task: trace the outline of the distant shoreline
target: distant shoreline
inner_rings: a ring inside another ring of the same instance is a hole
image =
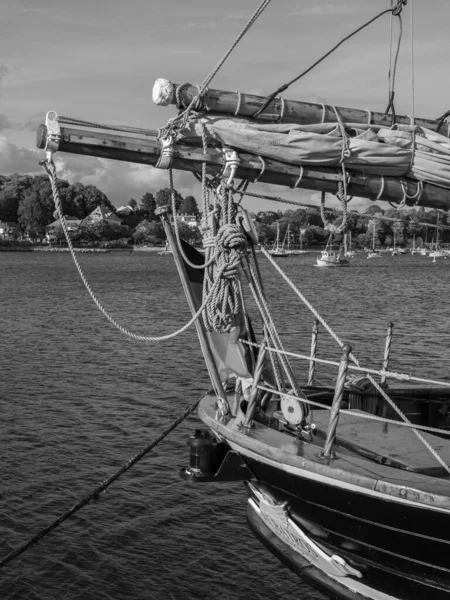
[[[124,252],[159,252],[163,250],[164,246],[157,247],[153,247],[129,246],[131,247],[107,248],[84,247],[80,248],[75,247],[74,250],[78,253],[99,253]],[[70,252],[69,247],[50,247],[46,246],[42,247],[38,246],[0,246],[0,252],[29,252],[52,253],[66,253]]]

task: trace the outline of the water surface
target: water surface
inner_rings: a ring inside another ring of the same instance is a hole
[[[90,298],[68,254],[0,253],[0,304],[2,353],[0,379],[0,458],[3,469],[0,497],[1,531],[0,556],[6,555],[78,501],[156,437],[208,388],[208,379],[193,328],[170,341],[154,344],[133,341],[114,329]],[[187,436],[200,424],[194,414],[103,495],[0,571],[0,599],[5,600],[138,600],[142,599],[319,600],[323,598],[281,565],[252,535],[245,524],[246,498],[242,484],[190,484],[179,479],[178,470],[188,462]],[[437,261],[417,256],[386,257],[373,261],[357,255],[348,269],[315,269],[315,254],[278,260],[290,277],[344,341],[350,342],[361,363],[378,369],[382,363],[387,322],[395,322],[390,368],[436,379],[448,379],[450,366],[448,285],[450,260]],[[190,318],[171,258],[149,253],[82,254],[79,260],[98,299],[119,323],[138,334],[157,336],[176,330]],[[308,353],[313,317],[262,257],[267,293],[281,331],[294,331],[285,344]],[[321,329],[318,348],[325,358],[339,359],[340,351]],[[328,381],[332,375],[318,366],[317,380]],[[295,371],[305,376],[299,364]]]

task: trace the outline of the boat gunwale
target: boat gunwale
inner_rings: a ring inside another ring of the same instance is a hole
[[[226,417],[224,421],[217,420],[217,397],[208,394],[201,400],[198,410],[199,419],[228,442],[233,449],[252,454],[254,458],[264,463],[273,465],[295,474],[292,469],[302,470],[307,478],[311,474],[321,478],[326,478],[329,485],[348,488],[350,486],[356,491],[377,496],[384,499],[444,512],[450,512],[450,481],[407,471],[396,470],[399,478],[404,477],[408,480],[403,485],[393,481],[393,467],[387,467],[364,458],[344,456],[340,457],[336,465],[326,464],[319,454],[320,448],[307,443],[274,429],[270,429],[272,435],[280,436],[280,443],[284,438],[291,443],[303,443],[303,455],[294,454],[280,448],[275,448],[267,443],[255,438],[253,434],[269,428],[255,422],[253,430],[239,428],[234,418]],[[431,487],[435,488],[436,484],[449,490],[447,495],[436,493],[425,488]],[[363,473],[369,468],[373,475],[369,476]],[[410,485],[419,485],[419,489]]]

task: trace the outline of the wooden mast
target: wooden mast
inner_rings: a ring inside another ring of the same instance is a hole
[[[305,125],[326,122],[337,122],[337,117],[333,106],[275,98],[257,119],[259,121],[285,122]],[[231,116],[236,115],[249,118],[265,103],[267,97],[231,91],[208,89],[202,104],[212,112],[225,114]],[[166,79],[161,78],[156,80],[153,89],[153,99],[154,103],[161,106],[176,105],[183,107],[187,107],[198,93],[198,87],[187,83],[182,85],[173,83]],[[392,117],[388,114],[361,109],[357,109],[342,107],[335,107],[343,123],[362,124],[369,124],[377,126],[388,127],[392,126]],[[439,120],[416,118],[415,125],[438,131]],[[395,115],[396,124],[411,125],[411,118],[406,115]],[[439,130],[442,134],[447,135],[447,124],[443,123]]]
[[[116,128],[84,123],[73,124],[60,119],[59,126],[59,134],[49,133],[46,125],[39,126],[37,133],[37,148],[45,149],[50,138],[55,151],[112,159],[154,166],[158,163],[162,147],[154,130],[137,130],[127,131],[123,128]],[[303,167],[303,176],[299,178],[301,167],[269,159],[264,159],[265,167],[262,173],[261,161],[253,155],[239,152],[240,162],[236,172],[236,178],[254,181],[257,177],[259,182],[318,191],[323,191],[333,194],[338,192],[342,176],[340,169],[329,167]],[[384,177],[347,170],[348,178],[347,190],[349,195],[366,198],[376,201],[381,199],[399,203],[403,201],[406,193],[406,205],[415,205],[419,182],[406,178]],[[172,168],[201,174],[203,162],[209,175],[218,175],[224,166],[224,156],[221,150],[211,148],[206,155],[201,148],[180,143],[175,143]],[[419,205],[444,210],[450,209],[450,190],[424,182]]]

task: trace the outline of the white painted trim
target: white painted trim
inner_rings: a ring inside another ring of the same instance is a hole
[[[317,560],[315,564],[310,561],[305,553],[299,551],[301,544],[296,545],[288,543],[278,535],[274,529],[270,527],[266,521],[262,512],[253,500],[249,499],[249,504],[251,507],[266,525],[281,541],[316,567],[320,572],[324,574],[324,577],[332,579],[353,592],[371,600],[399,600],[398,598],[384,593],[366,585],[362,581],[351,578],[347,576],[336,576],[331,573],[326,571],[320,567],[321,561]],[[303,539],[315,549],[316,546],[297,525],[296,527],[301,534]],[[322,564],[326,564],[324,560]],[[331,556],[329,558],[331,563]],[[326,554],[321,551],[324,555]]]
[[[358,486],[348,482],[342,482],[335,478],[328,477],[311,471],[276,461],[243,447],[227,438],[228,443],[232,449],[245,456],[248,456],[259,462],[275,467],[288,473],[332,486],[369,496],[404,505],[419,507],[427,510],[445,514],[450,514],[450,510],[443,509],[427,504],[419,504],[410,500],[384,493],[368,488]]]

